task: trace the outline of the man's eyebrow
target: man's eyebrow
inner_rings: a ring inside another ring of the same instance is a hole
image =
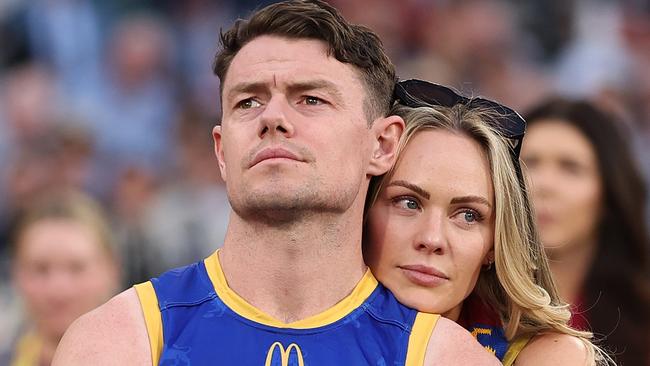
[[[409,182],[401,180],[391,181],[387,186],[387,187],[394,186],[399,186],[404,187],[413,191],[426,199],[430,199],[430,193],[418,186]]]
[[[289,93],[298,93],[313,90],[323,90],[333,97],[337,102],[342,103],[344,100],[341,90],[333,83],[329,81],[320,79],[312,80],[293,82],[287,87]],[[241,82],[234,85],[227,93],[226,98],[231,99],[235,94],[246,93],[259,93],[268,90],[268,85],[264,82]]]
[[[259,92],[268,88],[263,82],[241,82],[234,85],[228,92],[226,96],[227,99],[231,99],[234,95],[242,93],[248,93]]]
[[[303,81],[292,83],[288,86],[288,90],[294,93],[299,92],[303,92],[313,90],[324,90],[338,101],[342,102],[344,99],[342,94],[338,87],[333,83],[326,80],[319,79],[315,80],[311,80]]]
[[[455,197],[451,200],[451,204],[466,203],[476,203],[484,205],[488,207],[489,208],[493,207],[492,206],[487,199],[481,196],[480,196],[468,195],[470,196]]]

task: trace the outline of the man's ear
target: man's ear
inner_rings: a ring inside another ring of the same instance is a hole
[[[373,137],[373,142],[368,170],[367,174],[375,176],[381,175],[385,173],[392,167],[396,160],[399,143],[400,138],[405,128],[405,124],[402,118],[398,116],[393,115],[375,120],[371,128],[374,132]]]
[[[214,148],[215,154],[217,158],[221,176],[224,181],[226,181],[226,169],[224,155],[222,137],[222,129],[221,125],[216,125],[213,129],[212,133],[214,141]]]

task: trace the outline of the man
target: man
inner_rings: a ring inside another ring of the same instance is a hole
[[[228,193],[232,211],[223,248],[204,261],[166,274],[121,294],[103,306],[79,319],[69,330],[59,348],[55,364],[65,365],[142,364],[341,365],[377,364],[498,364],[459,325],[431,314],[420,314],[399,304],[391,294],[376,281],[363,262],[361,250],[362,216],[370,176],[383,174],[392,166],[404,122],[397,116],[386,117],[395,80],[394,69],[376,36],[365,28],[348,24],[330,5],[315,1],[289,1],[264,8],[222,35],[223,50],[217,56],[214,69],[222,84],[222,124],[214,129],[215,150]]]

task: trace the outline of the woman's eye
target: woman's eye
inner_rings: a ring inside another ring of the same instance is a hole
[[[419,203],[414,199],[412,198],[404,197],[400,197],[402,198],[398,198],[394,201],[396,205],[400,208],[407,210],[418,210],[420,207]]]
[[[262,105],[260,103],[254,99],[250,98],[242,100],[238,103],[237,103],[236,107],[240,109],[247,109],[256,108]]]
[[[475,213],[471,212],[467,211],[469,212],[465,212],[464,215],[465,221],[470,222],[470,223],[473,222],[477,221],[477,217],[476,217]]]
[[[480,214],[474,210],[469,209],[462,212],[461,211],[462,216],[462,220],[463,219],[465,223],[472,224],[478,222],[482,220],[482,218],[481,214]]]

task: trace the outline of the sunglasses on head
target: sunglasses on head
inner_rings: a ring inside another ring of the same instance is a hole
[[[397,82],[394,92],[394,100],[398,103],[410,107],[431,107],[435,106],[452,107],[458,104],[466,105],[471,108],[475,107],[487,109],[495,112],[496,118],[485,121],[487,123],[510,142],[510,148],[517,172],[520,176],[520,170],[518,160],[522,142],[525,132],[526,126],[526,122],[517,112],[510,108],[496,102],[482,98],[469,98],[461,95],[449,87],[421,80],[412,79]]]

